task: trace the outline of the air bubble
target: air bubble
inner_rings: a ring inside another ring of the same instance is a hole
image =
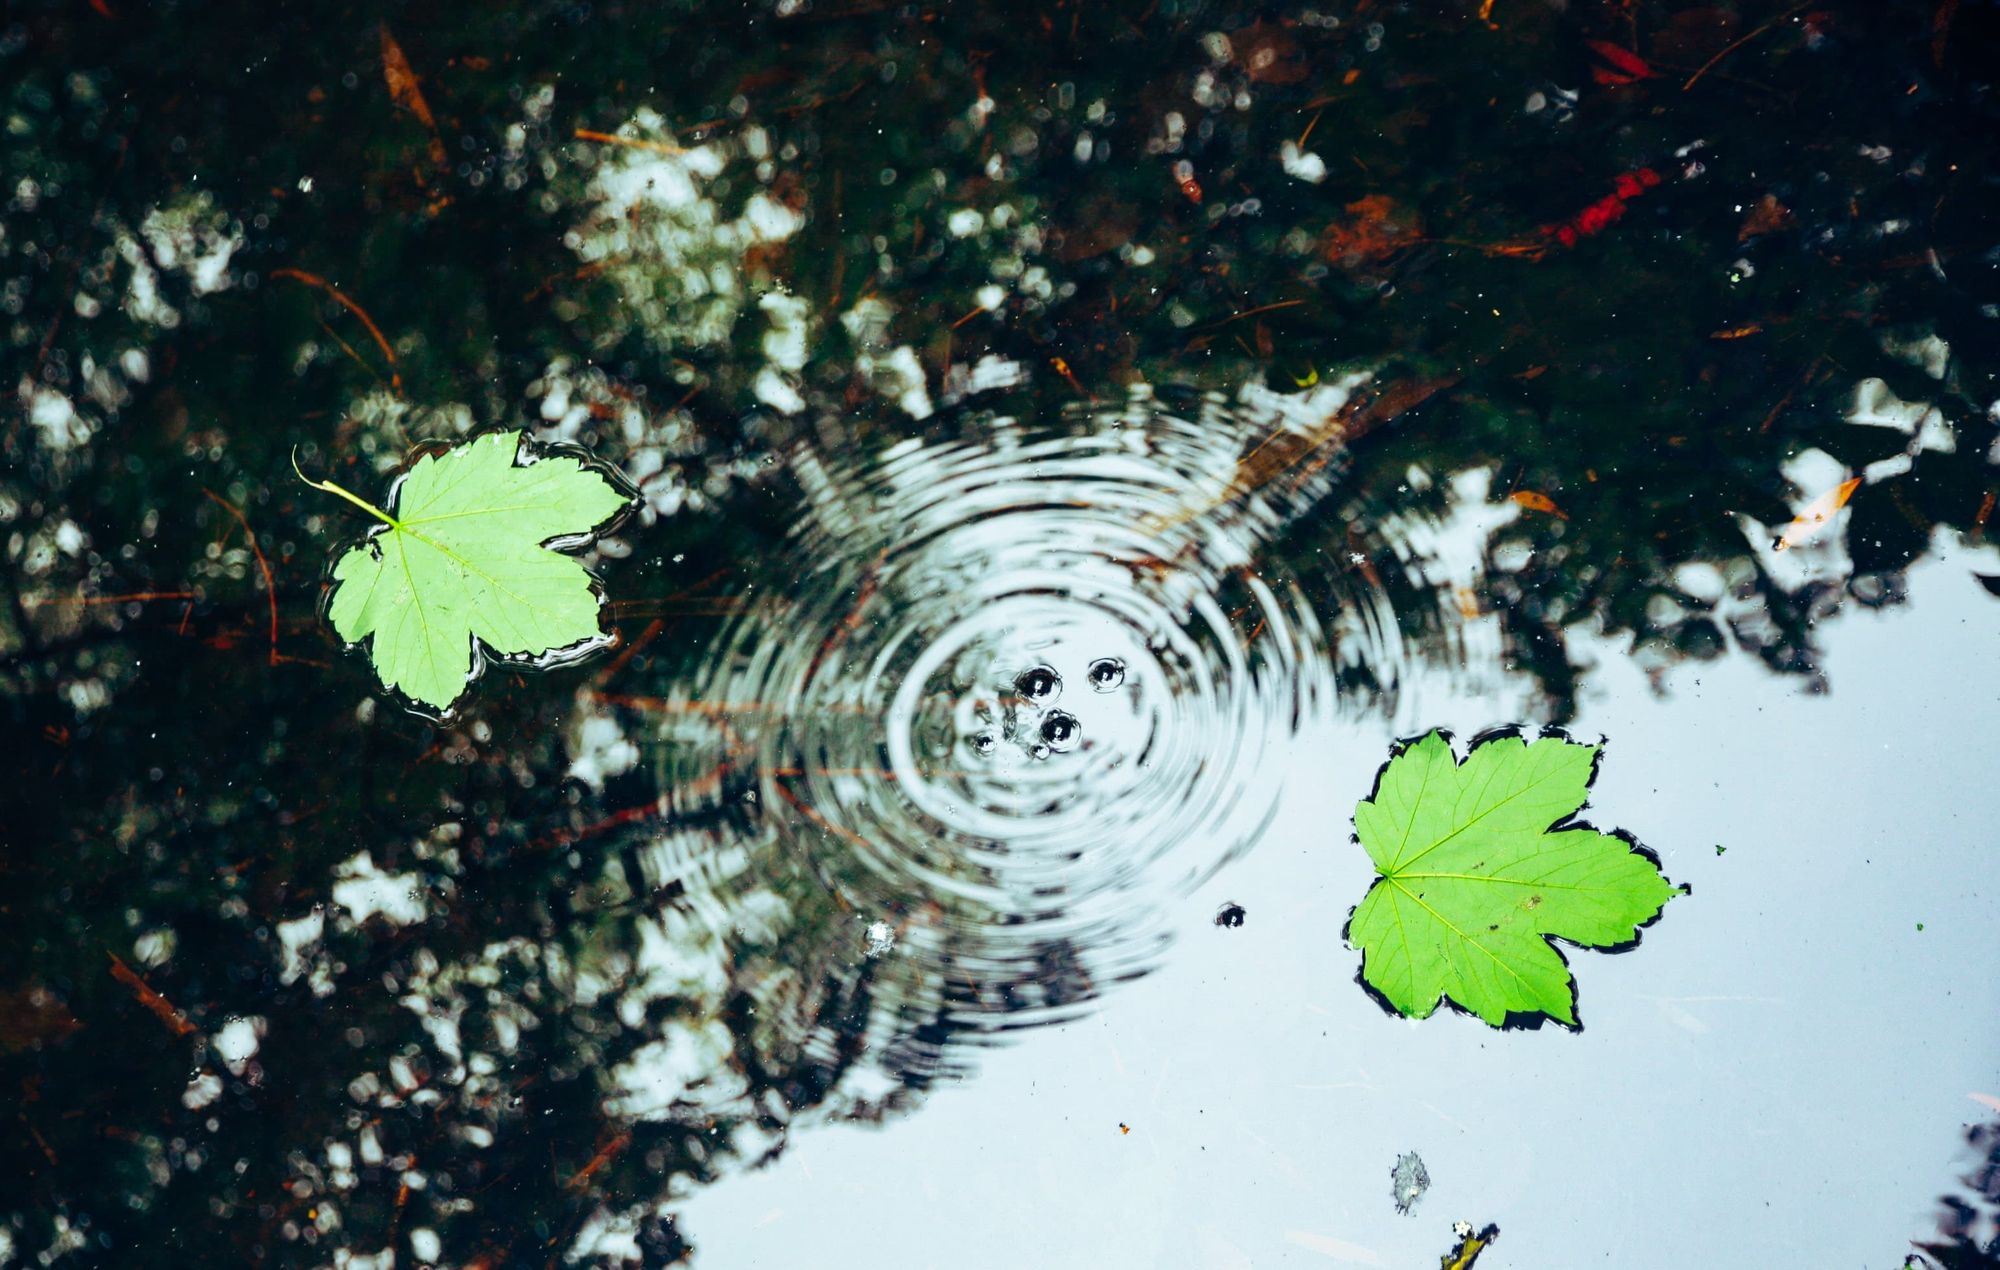
[[[1074,716],[1062,711],[1053,711],[1045,717],[1040,728],[1040,735],[1049,748],[1057,752],[1064,752],[1074,747],[1081,737],[1082,731],[1080,723]]]
[[[997,746],[997,740],[991,733],[981,733],[974,736],[971,740],[971,744],[977,753],[984,755],[993,753]]]
[[[1090,664],[1087,675],[1091,687],[1098,692],[1110,692],[1121,686],[1125,680],[1126,670],[1124,662],[1115,658],[1100,658]]]
[[[1060,676],[1052,669],[1046,666],[1037,666],[1018,675],[1014,685],[1017,693],[1027,701],[1038,706],[1051,703],[1060,697],[1062,686]]]

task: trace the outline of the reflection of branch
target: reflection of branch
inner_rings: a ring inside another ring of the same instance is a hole
[[[1304,433],[1279,430],[1254,447],[1240,459],[1226,487],[1220,493],[1170,516],[1147,516],[1147,529],[1156,532],[1179,527],[1258,490],[1310,458],[1314,460],[1302,469],[1307,475],[1319,468],[1336,452],[1333,447],[1355,441],[1383,423],[1413,409],[1437,393],[1457,383],[1459,375],[1392,383],[1375,395],[1346,402]]]

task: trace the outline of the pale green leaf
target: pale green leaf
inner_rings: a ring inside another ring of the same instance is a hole
[[[565,539],[579,542],[625,508],[629,500],[610,481],[572,456],[534,454],[521,432],[497,432],[417,462],[397,487],[393,510],[380,509],[331,483],[310,482],[371,512],[383,526],[337,561],[329,616],[337,633],[350,643],[369,642],[370,657],[383,683],[432,710],[445,711],[463,694],[481,664],[480,646],[500,659],[534,659],[578,650],[602,639],[594,580],[581,563],[556,549]]]
[[[1375,792],[1356,808],[1355,827],[1380,875],[1351,917],[1346,938],[1364,953],[1362,977],[1397,1013],[1425,1018],[1446,998],[1497,1027],[1511,1016],[1545,1016],[1575,1026],[1573,979],[1550,937],[1594,948],[1630,944],[1674,892],[1653,859],[1613,836],[1587,828],[1555,828],[1581,809],[1593,777],[1597,748],[1557,738],[1496,737],[1475,746],[1462,764],[1441,732],[1432,732],[1393,757],[1381,772]]]

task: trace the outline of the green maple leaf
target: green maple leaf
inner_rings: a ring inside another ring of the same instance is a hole
[[[1598,748],[1550,736],[1528,743],[1514,735],[1477,743],[1461,765],[1443,734],[1433,731],[1391,758],[1355,815],[1357,835],[1381,874],[1350,918],[1345,938],[1363,951],[1362,980],[1398,1013],[1425,1018],[1446,998],[1491,1024],[1543,1015],[1575,1027],[1574,981],[1551,936],[1591,948],[1630,945],[1675,892],[1652,857],[1619,838],[1585,827],[1556,828],[1582,808],[1593,776]]]
[[[331,482],[306,481],[369,512],[382,524],[337,561],[329,617],[337,633],[352,645],[370,640],[370,657],[382,683],[441,713],[460,698],[483,665],[482,647],[504,661],[582,652],[604,641],[594,580],[581,563],[556,549],[577,545],[630,504],[613,483],[572,456],[535,454],[521,432],[495,432],[416,462],[394,489],[394,511],[385,511]]]

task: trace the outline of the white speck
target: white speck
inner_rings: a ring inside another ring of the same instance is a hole
[[[310,193],[314,187],[314,179],[308,175],[300,178],[297,184],[298,190],[303,193]]]
[[[335,904],[347,910],[357,925],[378,914],[397,927],[424,921],[426,911],[416,873],[386,874],[373,863],[370,851],[363,851],[336,867],[332,895]]]
[[[441,1240],[434,1230],[427,1228],[418,1228],[410,1231],[410,1246],[413,1254],[420,1262],[434,1262],[441,1256]]]
[[[876,920],[866,930],[867,948],[867,956],[878,957],[887,953],[893,948],[896,937],[895,929],[886,921]]]
[[[1310,151],[1302,151],[1296,142],[1288,140],[1281,147],[1280,157],[1282,170],[1289,176],[1313,184],[1321,183],[1326,177],[1326,166],[1320,156]]]
[[[261,1037],[265,1030],[265,1020],[257,1015],[230,1018],[211,1040],[211,1050],[226,1065],[233,1075],[241,1075],[250,1059],[258,1050]]]

